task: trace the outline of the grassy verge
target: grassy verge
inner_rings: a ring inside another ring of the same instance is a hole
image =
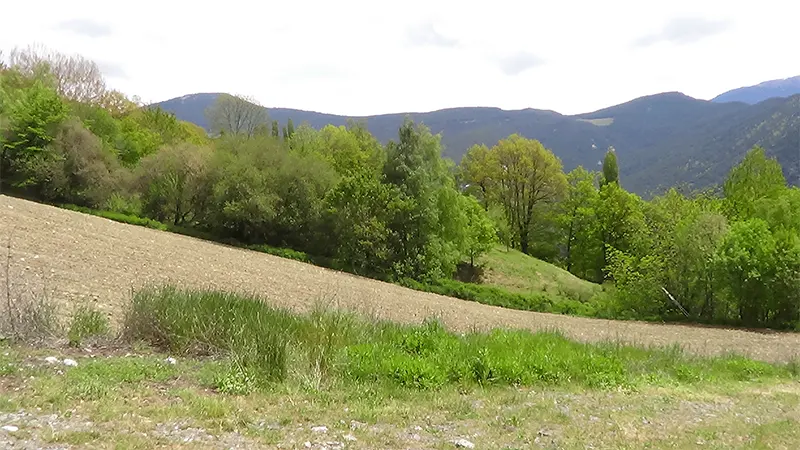
[[[613,343],[583,344],[569,340],[556,333],[498,330],[488,333],[453,334],[433,320],[420,325],[405,325],[367,320],[348,313],[316,310],[309,315],[300,315],[272,307],[259,299],[216,292],[186,291],[168,287],[141,291],[134,295],[131,308],[125,320],[125,335],[128,339],[143,341],[162,350],[185,355],[219,355],[228,357],[234,362],[228,382],[245,390],[285,379],[290,372],[319,380],[332,379],[351,382],[377,382],[417,389],[436,389],[448,385],[473,385],[578,386],[603,389],[705,382],[749,381],[763,379],[792,379],[798,375],[797,364],[775,365],[754,361],[734,355],[715,358],[690,357],[677,348],[647,350]]]

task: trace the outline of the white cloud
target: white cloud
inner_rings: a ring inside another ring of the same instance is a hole
[[[471,4],[454,0],[409,0],[391,7],[372,0],[281,2],[228,1],[206,9],[194,2],[144,0],[122,9],[108,6],[108,2],[77,0],[68,3],[52,0],[33,3],[13,2],[3,7],[3,16],[19,18],[0,26],[0,50],[38,42],[65,53],[80,53],[106,67],[111,85],[146,101],[158,101],[194,92],[233,92],[250,94],[264,104],[352,115],[428,110],[461,106],[495,106],[508,109],[532,107],[568,113],[586,112],[657,92],[678,91],[700,98],[710,98],[728,89],[800,74],[800,60],[792,57],[796,43],[796,19],[800,5],[782,0],[743,1],[685,0],[643,2],[636,0],[533,2],[506,0]],[[76,34],[74,24],[97,24]],[[656,45],[631,46],[647,37]]]

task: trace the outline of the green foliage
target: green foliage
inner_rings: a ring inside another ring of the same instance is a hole
[[[604,184],[615,183],[619,184],[619,168],[616,153],[612,146],[610,147],[607,152],[604,158],[602,167],[603,177],[602,179]]]
[[[30,188],[36,190],[43,199],[50,201],[66,202],[95,207],[103,206],[118,189],[123,178],[117,159],[103,145],[102,141],[75,120],[68,120],[59,128],[54,140],[48,150],[50,154],[46,160],[39,160],[34,170],[37,185]]]
[[[93,62],[27,52],[21,52],[15,66],[0,68],[0,190],[56,203],[116,220],[213,240],[387,280],[406,280],[419,288],[508,307],[619,318],[695,321],[791,328],[800,322],[800,189],[788,189],[779,163],[756,146],[732,169],[721,191],[685,195],[674,188],[648,202],[620,187],[617,154],[609,147],[600,174],[579,167],[565,176],[561,160],[538,141],[514,134],[490,146],[472,145],[457,168],[442,156],[441,136],[407,118],[386,147],[359,122],[317,129],[287,121],[281,140],[279,122],[268,120],[266,109],[245,98],[221,95],[207,112],[218,136],[211,138],[202,129],[156,107],[139,108],[119,92],[108,91]],[[451,279],[469,265],[474,273],[496,241],[561,266],[586,280],[614,282],[615,287],[600,294],[548,285],[540,272],[523,262],[493,275],[529,280],[494,292],[490,287],[457,283]],[[614,129],[632,127],[630,117],[642,115],[641,104],[635,102],[617,107]],[[580,118],[580,128],[593,127],[605,116]],[[404,376],[413,379],[430,368],[423,364]],[[674,135],[674,125],[648,118]],[[746,129],[745,133],[762,135],[766,130]],[[782,110],[775,119],[791,123]],[[749,137],[730,144],[739,149]],[[671,98],[675,105],[685,104],[685,99]]]
[[[763,148],[755,147],[749,152],[741,163],[732,169],[723,186],[725,197],[725,206],[727,214],[733,218],[744,219],[752,217],[756,206],[760,201],[777,197],[786,188],[786,182],[780,166],[774,158],[767,158]]]
[[[68,117],[68,107],[52,87],[37,79],[30,86],[23,89],[15,90],[4,88],[3,113],[8,123],[5,128],[3,145],[0,149],[0,189],[5,187],[24,188],[40,184],[42,180],[36,177],[36,169],[38,165],[48,163],[53,157],[48,149],[60,124]]]
[[[539,210],[539,206],[558,201],[565,195],[567,188],[567,181],[562,169],[561,161],[550,151],[544,148],[539,141],[524,138],[516,134],[503,139],[484,156],[482,149],[476,148],[471,158],[467,160],[470,164],[468,171],[479,180],[485,177],[492,180],[487,194],[502,207],[510,230],[514,233],[513,239],[524,253],[528,253],[535,219]]]
[[[108,318],[100,312],[92,308],[84,306],[79,306],[73,313],[68,332],[69,345],[76,347],[82,346],[87,338],[100,338],[105,336],[110,332],[110,328]]]
[[[137,184],[142,203],[142,212],[148,216],[162,222],[169,222],[175,225],[196,223],[207,210],[207,202],[211,195],[212,185],[210,179],[210,170],[211,150],[207,148],[186,143],[164,148],[160,151],[141,160],[137,172]]]
[[[293,137],[295,130],[293,122],[291,118],[289,118],[287,123],[285,137],[286,140],[290,140]]]
[[[581,344],[552,333],[534,333],[518,330],[497,330],[487,333],[458,334],[448,331],[438,322],[428,320],[418,326],[368,321],[351,315],[317,309],[309,315],[299,315],[273,308],[260,299],[213,292],[198,292],[164,288],[137,292],[125,324],[128,338],[142,339],[158,348],[184,351],[193,354],[214,354],[229,357],[229,364],[223,364],[213,378],[213,384],[218,390],[231,394],[244,394],[293,373],[303,377],[318,377],[321,382],[333,378],[344,381],[382,383],[418,390],[433,390],[449,384],[469,385],[581,386],[593,389],[613,389],[668,382],[681,383],[760,380],[769,378],[792,379],[791,367],[757,362],[734,356],[702,359],[685,356],[678,350],[647,350],[615,344]],[[254,349],[268,352],[269,356],[255,357]],[[116,377],[121,382],[133,382],[136,377]],[[286,359],[286,353],[302,357]]]
[[[467,224],[465,236],[465,244],[466,254],[469,258],[470,266],[474,267],[476,259],[490,250],[494,245],[497,239],[497,233],[494,225],[481,205],[473,197],[460,196],[459,198],[462,203],[461,209],[465,212],[467,220]]]
[[[568,194],[564,201],[559,204],[559,214],[556,220],[562,232],[564,259],[564,267],[569,271],[587,279],[598,281],[602,279],[602,267],[599,263],[602,258],[602,243],[599,239],[601,228],[597,226],[596,214],[599,206],[599,192],[594,182],[599,178],[599,174],[587,171],[581,166],[567,174]]]
[[[764,324],[768,322],[770,294],[769,280],[774,276],[774,261],[772,257],[776,251],[776,242],[766,222],[760,219],[752,219],[734,223],[719,248],[717,262],[722,278],[730,292],[734,305],[738,310],[739,319],[746,325]]]
[[[400,193],[388,205],[388,258],[393,274],[398,277],[433,278],[452,275],[462,255],[463,241],[463,228],[466,223],[463,213],[457,206],[458,195],[453,177],[441,157],[440,137],[432,135],[425,126],[417,126],[408,119],[400,129],[398,141],[388,143],[384,175],[387,183]]]

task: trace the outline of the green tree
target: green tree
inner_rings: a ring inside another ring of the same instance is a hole
[[[601,253],[600,268],[608,265],[610,261],[610,250],[616,250],[634,256],[643,254],[646,247],[647,227],[642,209],[643,203],[639,197],[624,190],[616,183],[609,183],[601,187],[596,208],[598,230],[601,246]]]
[[[358,125],[352,125],[348,128],[343,126],[337,127],[329,125],[320,130],[322,154],[328,159],[339,174],[348,175],[363,171],[376,175],[382,168],[385,158],[385,154],[380,142]]]
[[[562,169],[561,161],[538,141],[524,138],[515,134],[500,141],[491,150],[491,167],[490,176],[493,181],[492,188],[492,195],[503,207],[509,226],[514,229],[522,252],[528,253],[535,212],[539,205],[556,202],[562,199],[567,190],[567,181]]]
[[[460,198],[461,205],[460,208],[466,213],[465,249],[466,255],[469,259],[470,267],[474,269],[476,259],[490,250],[497,241],[497,231],[494,225],[484,209],[477,200],[470,196],[462,196]]]
[[[619,170],[617,156],[614,148],[610,146],[605,155],[602,167],[604,184],[613,183],[619,184]]]
[[[779,196],[786,186],[786,182],[779,163],[773,158],[767,158],[764,148],[756,147],[749,151],[741,163],[732,169],[724,183],[723,188],[725,199],[725,209],[730,218],[745,219],[752,217],[758,204],[766,199],[773,199]]]
[[[102,141],[83,126],[79,120],[72,118],[62,124],[48,150],[50,157],[39,160],[34,170],[39,181],[36,190],[41,198],[52,201],[60,201],[97,208],[104,207],[109,198],[115,193],[121,190],[122,173],[115,155],[103,145]]]
[[[256,134],[257,130],[269,123],[267,110],[253,99],[221,93],[216,100],[205,112],[208,121],[212,132],[245,136],[250,137]]]
[[[342,267],[357,274],[371,276],[385,276],[391,271],[391,252],[389,246],[389,237],[390,231],[388,227],[393,202],[401,196],[398,187],[382,183],[376,175],[361,171],[345,177],[333,188],[326,199],[329,215],[332,225],[335,244],[332,249],[333,256]]]
[[[719,311],[719,293],[722,289],[716,275],[714,258],[729,227],[725,216],[717,212],[705,211],[680,223],[675,231],[675,253],[669,260],[669,270],[672,275],[672,283],[675,287],[670,290],[678,296],[681,303],[692,316],[708,322],[726,319],[724,311]]]
[[[489,192],[491,180],[490,173],[492,168],[491,164],[489,148],[484,144],[471,146],[462,158],[460,169],[463,182],[475,187],[477,189],[472,189],[480,200],[485,210],[488,211],[489,207]]]
[[[148,216],[163,222],[170,222],[176,225],[191,224],[199,220],[206,211],[208,200],[211,194],[211,183],[209,177],[209,166],[212,154],[210,148],[185,143],[166,147],[142,160],[137,170],[137,183],[143,203],[143,210]]]
[[[602,274],[596,270],[596,262],[599,258],[600,244],[596,234],[596,214],[595,207],[598,201],[599,193],[594,181],[599,177],[597,173],[588,171],[581,166],[567,174],[568,193],[564,201],[560,203],[558,222],[562,230],[565,266],[567,270],[584,278],[598,280]]]
[[[35,185],[42,180],[35,179],[34,168],[53,155],[47,150],[59,126],[68,117],[68,108],[55,91],[40,80],[35,80],[30,87],[11,92],[3,102],[7,123],[3,146],[0,150],[0,190],[10,187],[23,188]]]
[[[271,129],[271,134],[273,138],[277,139],[280,137],[280,133],[279,124],[277,120],[273,120],[272,122]]]
[[[441,157],[440,136],[433,136],[425,126],[416,126],[407,118],[399,131],[398,142],[391,141],[387,146],[387,156],[384,172],[386,182],[397,188],[400,194],[390,202],[389,237],[390,258],[392,262],[392,270],[395,276],[416,278],[449,276],[454,272],[463,248],[463,227],[465,219],[456,202],[458,195],[452,175]]]
[[[749,220],[733,223],[729,232],[725,237],[719,249],[716,261],[723,281],[731,293],[732,305],[737,312],[738,319],[744,324],[750,326],[757,326],[765,323],[768,317],[771,294],[769,282],[775,270],[773,260],[776,249],[776,242],[766,222],[760,219],[749,219]]]
[[[295,128],[293,122],[291,118],[289,118],[287,122],[285,137],[288,141],[289,140],[293,137],[295,130]]]

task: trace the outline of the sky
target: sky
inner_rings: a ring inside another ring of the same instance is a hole
[[[44,0],[35,2],[8,2],[1,7],[0,50],[37,44],[67,54],[77,53],[98,63],[111,87],[149,103],[198,92],[224,92],[249,96],[268,107],[285,107],[354,116],[472,106],[550,109],[567,115],[588,112],[658,92],[679,91],[696,98],[709,99],[729,89],[800,75],[798,52],[800,3],[789,0],[729,1],[713,0],[493,1],[407,0],[387,3],[376,0],[227,1],[208,3],[172,0],[124,2]]]

